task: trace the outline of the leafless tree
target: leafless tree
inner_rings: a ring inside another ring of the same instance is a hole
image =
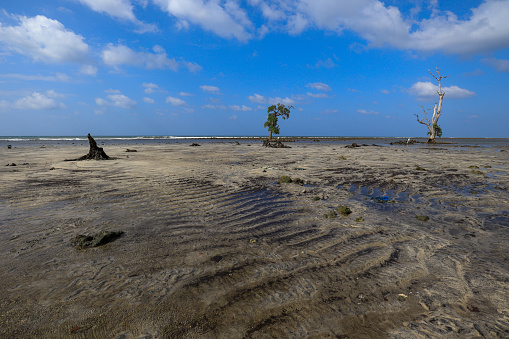
[[[418,122],[427,126],[429,130],[428,134],[429,136],[428,143],[434,143],[437,136],[441,138],[442,130],[438,124],[438,120],[441,115],[442,104],[445,93],[446,92],[442,92],[441,85],[441,79],[447,78],[449,76],[442,76],[437,66],[437,71],[438,77],[429,70],[428,70],[431,75],[438,81],[438,89],[437,93],[439,97],[439,102],[434,104],[433,111],[433,115],[430,122],[427,116],[427,113],[424,107],[422,105],[421,107],[424,113],[424,119],[421,120],[417,114],[413,114],[417,117]]]

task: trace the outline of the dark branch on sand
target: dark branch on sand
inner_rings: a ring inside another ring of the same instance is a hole
[[[89,132],[88,137],[90,148],[88,154],[76,159],[70,159],[65,161],[72,161],[91,160],[107,160],[111,158],[104,152],[103,148],[97,146],[97,144],[93,137],[92,137]]]

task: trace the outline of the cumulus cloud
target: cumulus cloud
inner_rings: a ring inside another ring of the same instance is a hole
[[[64,97],[67,95],[59,93],[53,90],[48,90],[47,92],[46,90],[46,95],[51,98],[58,99],[66,98]]]
[[[31,18],[23,16],[18,16],[19,26],[5,26],[0,23],[0,41],[7,49],[29,57],[36,61],[48,63],[73,62],[84,62],[88,59],[89,46],[84,42],[84,38],[67,29],[59,21],[50,19],[42,15],[38,15]]]
[[[80,69],[80,73],[87,75],[93,76],[97,76],[96,75],[98,71],[97,67],[96,67],[92,65],[83,65]]]
[[[124,108],[132,108],[136,106],[137,102],[122,94],[111,94],[107,96],[107,99],[100,98],[96,98],[95,101],[97,105],[102,106],[114,106]],[[112,92],[115,93],[117,92]]]
[[[93,10],[97,12],[109,14],[111,16],[117,18],[131,21],[135,21],[137,20],[133,12],[133,7],[129,0],[80,0],[81,3],[89,7]]]
[[[41,110],[46,109],[67,108],[63,103],[59,103],[52,99],[42,94],[37,92],[33,92],[33,93],[25,97],[21,98],[17,100],[9,106],[16,109],[20,109]],[[51,93],[56,93],[53,91],[48,91]],[[4,104],[8,104],[6,101]]]
[[[252,36],[247,30],[253,26],[244,9],[240,8],[236,1],[222,1],[190,0],[154,0],[154,2],[170,15],[178,19],[181,27],[187,27],[189,22],[193,24],[198,25],[207,30],[211,31],[219,36],[226,38],[235,38],[242,41],[248,40]]]
[[[129,0],[78,0],[83,4],[87,6],[96,12],[105,13],[109,15],[114,18],[129,21],[135,23],[139,28],[135,31],[139,33],[152,32],[157,31],[157,27],[152,24],[147,24],[142,22],[137,19],[133,12],[133,6]],[[141,5],[146,7],[146,3],[144,4]]]
[[[377,115],[380,113],[375,111],[369,110],[369,111],[362,109],[360,109],[356,111],[358,112],[358,113],[366,115]]]
[[[144,93],[145,92],[146,94],[150,94],[154,92],[155,90],[159,88],[158,85],[157,85],[153,83],[147,83],[145,82],[141,84],[143,85],[141,86],[145,87]]]
[[[169,103],[174,106],[181,106],[186,104],[187,103],[183,100],[175,97],[172,97],[170,96],[166,98],[166,103]]]
[[[199,87],[205,92],[215,93],[219,93],[220,89],[217,87],[215,86],[203,85]]]
[[[178,71],[178,62],[173,58],[169,58],[163,48],[157,45],[153,47],[154,53],[148,52],[137,52],[126,46],[122,45],[115,45],[111,43],[102,51],[101,57],[102,57],[104,63],[110,66],[117,67],[124,65],[143,67],[149,69],[169,69],[174,71]]]
[[[388,90],[384,90],[386,89],[379,91],[384,94],[388,94],[391,92]]]
[[[482,62],[496,69],[497,71],[502,72],[509,72],[509,60],[504,59],[488,58],[484,58],[486,59],[482,59]]]
[[[255,93],[254,95],[248,97],[249,100],[253,103],[265,104],[267,101],[267,99],[263,96]]]
[[[218,110],[216,109],[226,110],[227,108],[226,106],[222,105],[216,105],[209,104],[201,106],[202,109],[207,109]]]
[[[51,82],[55,81],[66,82],[70,80],[69,76],[63,73],[57,73],[53,76],[30,75],[26,75],[14,73],[10,73],[12,74],[8,74],[0,75],[0,77],[32,81],[47,81]]]
[[[430,82],[418,82],[409,87],[408,91],[411,95],[415,95],[420,100],[430,100],[438,98],[437,92],[439,87]],[[444,98],[456,98],[454,99],[462,98],[466,98],[475,95],[475,93],[466,89],[459,88],[458,86],[452,86],[448,87],[442,87],[442,91],[446,93]]]
[[[269,25],[272,29],[285,30],[290,34],[298,34],[308,28],[316,28],[335,32],[339,34],[346,30],[352,31],[362,38],[366,40],[370,47],[376,48],[389,46],[401,49],[407,49],[421,51],[441,51],[453,54],[469,54],[486,52],[509,47],[507,36],[509,29],[509,1],[486,0],[477,7],[472,9],[470,15],[462,21],[453,13],[449,11],[440,11],[433,1],[430,17],[422,19],[416,19],[416,11],[411,10],[409,16],[405,17],[397,7],[388,5],[379,0],[344,0],[340,1],[324,0],[301,0],[272,2],[267,6],[267,1],[251,0],[251,5],[258,7],[269,21]],[[333,67],[335,63],[330,59],[316,63],[315,67]]]
[[[322,91],[331,91],[331,89],[329,85],[322,83],[310,83],[305,86],[308,87]]]
[[[316,93],[316,94],[308,92],[307,95],[313,98],[329,98],[329,95],[325,93]]]
[[[232,105],[228,107],[231,108],[229,109],[236,111],[252,111],[252,108],[250,107],[248,107],[244,105],[240,106],[238,105]]]
[[[269,104],[274,105],[278,103],[280,103],[286,105],[291,105],[295,104],[295,100],[292,99],[288,97],[284,98],[279,97],[275,97],[273,98],[269,98],[268,101]]]
[[[288,97],[284,98],[278,97],[273,97],[267,98],[261,95],[255,93],[254,95],[248,97],[248,98],[252,103],[267,104],[274,105],[278,103],[280,103],[286,105],[291,105],[295,104],[295,100]]]
[[[193,94],[185,92],[180,92],[179,95],[182,96],[193,96]]]
[[[155,103],[154,99],[148,97],[144,97],[143,100],[145,103],[153,104]]]
[[[201,71],[204,68],[198,64],[194,62],[182,61],[182,63],[189,71],[194,73],[195,72]]]

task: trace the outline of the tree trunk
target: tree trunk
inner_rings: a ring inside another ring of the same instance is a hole
[[[89,153],[77,159],[78,160],[87,160],[91,159],[100,160],[105,160],[109,159],[109,156],[104,152],[103,148],[97,146],[97,144],[93,137],[92,137],[89,132],[88,137],[88,138],[90,146]]]
[[[269,139],[269,143],[272,139],[272,131],[270,131]]]

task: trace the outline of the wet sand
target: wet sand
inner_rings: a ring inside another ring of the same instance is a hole
[[[452,338],[509,338],[509,149],[428,145],[348,148],[339,145],[312,143],[294,145],[289,149],[266,149],[256,142],[251,145],[224,142],[192,147],[187,144],[106,146],[105,151],[116,160],[100,161],[62,161],[86,154],[89,146],[14,147],[0,149],[0,259],[2,274],[0,289],[0,338]],[[101,230],[126,232],[122,237],[102,247],[78,250],[70,244],[77,234],[94,234]],[[304,184],[276,184],[282,174],[304,180]],[[347,216],[331,214],[341,204],[353,211]],[[388,202],[377,202],[374,198],[387,195]],[[417,220],[416,216],[428,216],[428,221]]]

